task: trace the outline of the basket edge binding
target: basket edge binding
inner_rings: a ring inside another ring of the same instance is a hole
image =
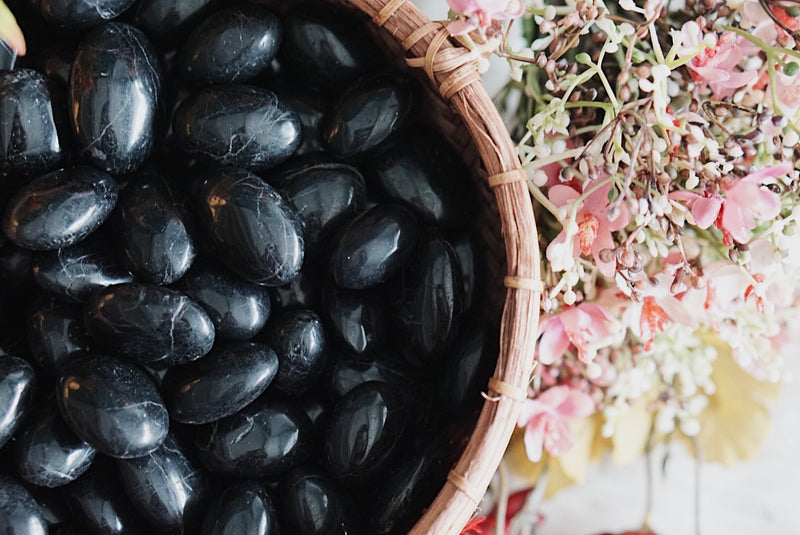
[[[508,270],[503,282],[506,288],[500,331],[499,355],[494,373],[487,385],[486,398],[474,431],[459,460],[448,476],[446,484],[411,531],[415,535],[447,535],[459,533],[479,504],[500,462],[516,425],[534,363],[534,349],[538,324],[542,288],[538,236],[526,177],[504,123],[481,83],[476,60],[466,49],[452,42],[443,24],[431,21],[408,0],[346,0],[349,4],[367,14],[375,24],[391,34],[408,54],[406,60],[411,67],[423,69],[444,100],[448,101],[470,131],[488,175],[488,186],[493,190],[500,215]]]

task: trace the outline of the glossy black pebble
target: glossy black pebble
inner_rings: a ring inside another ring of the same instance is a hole
[[[271,187],[257,176],[243,169],[233,168],[222,168],[207,173],[197,186],[197,216],[219,259],[245,279],[269,286],[279,286],[289,282],[299,273],[304,257],[304,243],[301,223],[291,206]]]
[[[161,179],[146,179],[141,181],[129,183],[121,193],[116,210],[116,216],[114,221],[118,247],[123,264],[140,280],[160,284],[170,284],[182,277],[190,268],[196,255],[196,249],[177,201],[167,184]]]
[[[101,355],[88,355],[75,358],[64,367],[58,380],[56,400],[60,411],[66,422],[77,435],[101,452],[116,458],[134,458],[152,452],[164,441],[168,430],[169,416],[155,385],[143,370],[125,361],[113,357]]]
[[[317,309],[321,302],[322,284],[324,277],[320,267],[308,261],[304,261],[303,267],[295,278],[287,284],[269,288],[273,309],[277,311],[293,308],[306,308]]]
[[[279,531],[277,515],[268,493],[261,485],[253,481],[243,481],[235,484],[224,490],[212,509],[208,511],[201,533],[203,535],[276,535]]]
[[[357,84],[349,88],[333,107],[324,121],[322,133],[327,149],[340,158],[349,159],[362,159],[375,154],[386,148],[404,129],[410,117],[414,99],[414,89],[410,79],[394,75],[382,74],[359,80]]]
[[[85,330],[83,323],[82,311],[79,306],[54,301],[37,307],[31,315],[27,325],[28,341],[32,354],[40,366],[48,373],[57,373],[72,356],[88,350],[91,341]]]
[[[473,409],[480,405],[485,399],[481,396],[481,388],[486,384],[493,365],[492,359],[497,355],[497,347],[491,343],[484,327],[467,322],[462,328],[459,337],[447,358],[440,382],[440,388],[437,394],[439,411],[445,415],[462,413],[466,408]]]
[[[129,283],[108,287],[94,293],[87,302],[85,309],[86,328],[99,347],[142,364],[153,363],[172,365],[188,362],[201,357],[210,351],[215,338],[214,324],[199,304],[179,292],[155,285],[140,283]]]
[[[117,464],[125,491],[131,502],[137,510],[149,523],[160,531],[173,530],[180,533],[191,533],[201,521],[208,491],[206,479],[203,472],[188,459],[172,436],[168,436],[159,448],[144,456],[133,459],[121,460]]]
[[[402,400],[391,386],[381,382],[367,382],[353,389],[337,404],[330,417],[330,422],[325,439],[323,461],[329,473],[333,476],[351,483],[362,483],[372,478],[385,468],[401,439],[405,425],[406,417]]]
[[[3,219],[3,231],[10,240],[22,247],[35,250],[54,250],[72,245],[82,240],[98,228],[110,214],[116,204],[119,188],[113,178],[103,172],[88,166],[79,166],[74,168],[55,171],[36,178],[17,191],[8,202]]]
[[[240,85],[221,85],[203,89],[185,99],[176,110],[173,119],[173,128],[178,146],[188,154],[207,157],[221,164],[260,170],[272,167],[290,157],[301,143],[302,131],[299,116],[273,92],[259,87]]]
[[[133,24],[144,31],[153,42],[167,48],[173,47],[177,43],[181,42],[191,28],[208,10],[214,4],[213,0],[183,0],[179,2],[172,0],[140,0],[132,11],[132,19]]]
[[[274,351],[266,345],[253,343],[240,343],[215,348],[206,356],[196,361],[170,369],[164,379],[163,391],[171,418],[176,421],[189,424],[202,424],[211,422],[238,412],[256,399],[270,385],[278,370],[278,357]]]
[[[282,27],[277,16],[265,9],[257,6],[243,6],[236,8],[221,9],[202,21],[192,32],[184,43],[179,53],[178,60],[182,76],[195,83],[206,84],[237,83],[246,82],[267,69],[277,54],[282,37]]]
[[[325,374],[329,394],[334,399],[342,398],[359,385],[372,381],[384,382],[396,387],[409,391],[415,386],[414,376],[404,369],[399,362],[382,354],[371,360],[366,361],[347,357],[343,357],[337,360]]]
[[[197,432],[195,444],[200,458],[210,471],[223,475],[247,478],[277,478],[305,460],[311,446],[312,424],[306,415],[299,409],[280,401],[268,401],[262,398],[236,414],[201,427]]]
[[[352,220],[343,232],[332,254],[330,265],[334,281],[343,289],[364,289],[386,281],[400,270],[412,252],[417,240],[418,226],[416,219],[408,210],[398,205],[389,204],[375,206]]]
[[[368,357],[388,341],[388,320],[385,310],[385,296],[371,292],[342,290],[331,288],[325,292],[326,314],[332,333],[348,352],[356,355]]]
[[[16,470],[22,478],[35,485],[52,488],[66,485],[80,476],[89,468],[95,457],[96,451],[89,444],[77,437],[63,420],[55,407],[46,407],[27,423],[18,434],[14,446]]]
[[[101,24],[117,17],[123,13],[136,1],[133,0],[34,0],[33,4],[37,6],[44,19],[51,24],[73,30],[86,28]]]
[[[31,407],[35,389],[35,375],[34,370],[28,362],[20,358],[9,356],[0,357],[0,447],[2,447],[22,424]]]
[[[150,154],[155,136],[154,123],[161,85],[157,56],[144,34],[132,26],[121,23],[110,23],[88,34],[79,47],[71,70],[69,95],[72,124],[82,155],[96,166],[114,174],[130,173],[142,165]]]
[[[275,89],[279,96],[297,113],[302,125],[302,143],[295,152],[295,156],[321,152],[324,149],[320,130],[322,122],[329,106],[329,103],[322,92],[317,92],[307,87],[287,86],[289,87],[279,87]]]
[[[236,275],[225,268],[209,262],[198,263],[179,281],[177,288],[200,304],[214,323],[217,339],[248,340],[255,336],[265,325],[270,315],[271,303],[269,292],[266,287],[247,281]]]
[[[121,265],[113,251],[111,244],[93,237],[75,245],[55,251],[41,252],[33,256],[32,271],[34,280],[42,289],[72,301],[83,302],[97,289],[109,286],[133,281],[133,275]]]
[[[51,169],[59,163],[64,155],[57,131],[50,91],[44,77],[30,68],[0,73],[0,124],[5,125],[0,131],[0,169],[16,172],[28,172],[45,171]]]
[[[48,531],[47,525],[41,514],[39,506],[32,496],[24,487],[8,476],[0,475],[0,532],[4,535],[47,535]]]
[[[306,309],[296,309],[283,312],[268,326],[267,340],[278,356],[279,364],[277,375],[274,381],[274,389],[291,397],[297,397],[307,390],[324,368],[327,351],[327,342],[321,319],[314,311]]]
[[[291,474],[284,485],[283,516],[287,531],[299,535],[321,535],[336,534],[343,535],[354,533],[354,527],[352,506],[347,499],[347,493],[339,487],[336,481],[324,475],[304,470],[299,470]]]

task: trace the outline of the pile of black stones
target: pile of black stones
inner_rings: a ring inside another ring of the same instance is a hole
[[[475,236],[477,211],[467,167],[429,122],[419,81],[387,53],[358,14],[318,2],[301,4],[180,0],[19,0],[10,3],[28,40],[27,56],[0,55],[0,214],[0,534],[169,533],[232,535],[402,533],[411,527],[438,492],[471,431],[497,346],[485,319],[485,272]]]

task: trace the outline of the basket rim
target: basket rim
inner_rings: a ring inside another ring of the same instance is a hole
[[[480,502],[502,458],[516,425],[534,365],[534,349],[539,321],[540,303],[542,288],[538,234],[526,176],[504,122],[481,82],[477,60],[467,49],[451,39],[443,22],[432,22],[409,0],[344,0],[347,4],[365,13],[375,25],[387,32],[407,52],[406,61],[411,67],[423,69],[434,87],[466,125],[488,176],[487,184],[494,194],[497,203],[506,255],[507,273],[503,281],[506,289],[499,336],[499,351],[495,370],[485,389],[485,399],[477,423],[468,443],[442,489],[411,531],[415,535],[448,535],[460,533]]]

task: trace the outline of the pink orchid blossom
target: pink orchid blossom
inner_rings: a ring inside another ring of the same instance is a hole
[[[599,348],[607,346],[620,335],[619,329],[615,328],[617,324],[613,321],[604,308],[595,304],[583,302],[576,307],[568,308],[557,314],[542,319],[539,329],[540,337],[538,347],[538,360],[545,365],[550,365],[558,361],[570,347],[574,346],[578,353],[578,359],[585,364],[593,361]]]
[[[591,254],[598,269],[605,277],[613,277],[616,269],[616,262],[613,258],[609,261],[602,261],[600,253],[605,249],[612,249],[616,246],[611,233],[626,227],[630,220],[630,213],[625,203],[619,203],[619,210],[616,217],[613,221],[608,218],[609,202],[608,197],[611,187],[609,182],[593,190],[584,200],[576,215],[578,231],[572,242],[572,257],[576,258],[581,254],[587,255]],[[559,184],[551,187],[548,192],[549,200],[559,207],[570,207],[582,195],[571,186]],[[548,246],[546,255],[551,264],[559,265],[558,250],[566,243],[566,233],[562,230]],[[596,184],[588,181],[583,190],[595,188]]]
[[[747,243],[750,237],[750,231],[756,226],[755,219],[766,220],[775,218],[780,212],[781,204],[779,195],[763,186],[765,179],[783,176],[791,171],[792,165],[787,162],[774,166],[770,166],[754,172],[736,181],[724,190],[724,197],[718,194],[706,196],[686,191],[678,191],[670,193],[669,198],[685,202],[690,209],[696,225],[704,230],[714,223],[727,235],[723,238],[728,246],[732,245],[734,240],[739,243]]]
[[[543,448],[553,457],[570,450],[576,440],[567,418],[584,418],[595,412],[595,404],[592,398],[587,393],[573,389],[565,385],[558,385],[545,390],[533,399],[527,399],[522,408],[518,423],[518,427],[525,427],[524,442],[528,458],[535,463],[542,459]]]
[[[504,20],[519,17],[524,12],[524,4],[522,0],[447,0],[449,7],[456,13],[466,18],[454,21],[447,26],[451,35],[456,36],[466,34],[478,28],[484,32],[489,28],[494,20]]]
[[[723,98],[732,96],[735,90],[745,85],[754,79],[757,75],[756,71],[740,72],[735,70],[746,54],[748,43],[745,39],[738,36],[733,32],[724,32],[713,46],[701,49],[687,64],[692,72],[692,77],[695,82],[708,84],[715,97]],[[703,39],[702,31],[697,24],[687,24],[683,26],[684,45],[690,45],[699,46]]]

